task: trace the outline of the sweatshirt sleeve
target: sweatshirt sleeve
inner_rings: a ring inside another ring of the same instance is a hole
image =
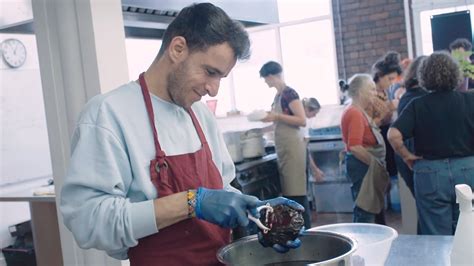
[[[153,204],[153,199],[139,202],[131,202],[126,196],[132,180],[132,174],[128,157],[124,146],[114,134],[107,129],[97,125],[84,123],[78,125],[72,139],[72,152],[69,169],[65,178],[60,197],[61,201],[60,208],[66,226],[73,234],[80,248],[94,248],[105,251],[114,258],[127,259],[127,249],[138,244],[138,239],[157,232]]]
[[[228,151],[227,147],[223,138],[223,136],[219,130],[218,133],[218,137],[219,149],[221,150],[222,166],[222,173],[221,173],[223,181],[223,186],[224,190],[230,191],[233,192],[241,193],[238,189],[234,188],[230,183],[233,181],[236,176],[235,171],[235,165]]]

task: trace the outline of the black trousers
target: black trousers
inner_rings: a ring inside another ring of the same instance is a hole
[[[382,135],[385,143],[386,149],[386,157],[385,155],[386,163],[386,170],[388,171],[389,175],[390,176],[394,176],[398,174],[395,158],[395,153],[392,147],[387,138],[387,134],[390,127],[390,123],[389,125],[386,125],[380,126],[381,132]]]

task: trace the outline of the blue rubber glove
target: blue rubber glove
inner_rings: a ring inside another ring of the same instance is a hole
[[[247,226],[249,222],[247,215],[247,209],[252,215],[257,215],[256,207],[260,202],[256,197],[222,190],[208,189],[201,187],[197,189],[195,214],[197,218],[213,223],[225,228],[234,228],[238,226]]]
[[[262,201],[257,205],[259,206],[264,205],[268,203],[272,206],[281,205],[286,205],[296,210],[298,210],[304,212],[305,210],[303,206],[296,202],[292,200],[282,197],[278,197],[273,199]],[[285,244],[287,245],[274,244],[272,247],[274,250],[280,253],[285,253],[289,251],[290,249],[294,249],[300,247],[301,243],[301,239],[297,238],[293,241],[289,241]],[[263,240],[263,234],[260,230],[258,234],[258,239],[261,244],[266,247]],[[300,235],[304,232],[305,228],[303,226],[299,233]]]

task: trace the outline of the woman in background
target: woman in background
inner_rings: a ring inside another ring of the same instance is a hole
[[[432,92],[424,96],[413,99],[405,108],[390,129],[388,137],[392,146],[414,172],[414,188],[419,219],[420,233],[430,235],[454,235],[459,215],[459,207],[456,203],[455,184],[466,184],[474,189],[474,94],[455,91],[460,81],[461,75],[457,62],[448,54],[444,52],[436,52],[422,61],[418,75],[420,86]],[[414,138],[415,153],[410,152],[404,144],[403,139]]]
[[[449,46],[451,53],[452,56],[456,53],[464,53],[472,50],[472,46],[471,42],[467,39],[463,38],[459,38],[455,40],[449,45]],[[469,77],[462,76],[462,82],[457,86],[456,90],[459,91],[463,92],[467,92],[469,88]],[[465,58],[463,59],[469,62],[471,61],[470,58]]]
[[[385,104],[388,111],[383,115],[373,110],[369,114],[374,120],[380,128],[385,143],[386,149],[385,162],[386,160],[386,168],[392,180],[397,180],[398,178],[394,152],[387,139],[387,133],[390,126],[393,121],[393,115],[397,108],[394,101],[390,100],[388,94],[388,90],[396,80],[398,76],[402,73],[402,69],[400,65],[400,55],[396,52],[390,51],[375,63],[372,68],[373,75],[373,79],[376,85],[376,97],[374,100],[374,104]],[[386,224],[385,220],[384,209],[376,218],[376,223],[381,224]]]
[[[396,111],[396,107],[393,102],[388,99],[388,90],[393,83],[402,72],[399,59],[400,55],[396,52],[389,52],[372,66],[373,80],[376,85],[376,97],[375,101],[384,101],[389,111],[383,116],[376,111],[371,114],[375,121],[378,123],[387,145],[388,143],[386,136],[389,128],[392,121],[393,112]],[[393,149],[386,147],[388,148],[386,156],[387,170],[391,176],[396,175],[397,171],[393,156],[394,154]]]
[[[305,113],[306,118],[310,119],[315,117],[320,110],[321,109],[321,105],[320,104],[316,98],[303,98],[302,102],[304,107]],[[323,171],[317,166],[312,155],[309,150],[307,150],[308,156],[308,164],[312,174],[316,181],[320,182],[323,181],[324,175]],[[308,124],[305,129],[305,138],[307,144],[309,140],[309,130],[310,128]]]
[[[423,59],[427,58],[427,56],[420,56],[415,58],[408,68],[404,76],[404,87],[406,88],[406,92],[400,97],[397,109],[397,113],[400,115],[403,111],[409,102],[414,99],[428,94],[428,91],[421,87],[420,87],[417,76],[417,71]],[[407,186],[410,190],[413,196],[415,195],[414,191],[413,172],[405,163],[399,155],[395,155],[396,163],[397,168],[401,176],[404,180]],[[405,146],[409,149],[410,152],[414,152],[414,144],[413,139],[408,139],[404,141]]]
[[[343,138],[346,148],[346,169],[347,175],[352,184],[351,188],[353,198],[355,202],[353,214],[353,222],[375,223],[375,214],[380,213],[384,205],[384,192],[386,188],[387,180],[383,180],[382,188],[378,187],[376,191],[374,187],[367,186],[368,181],[383,177],[389,179],[384,167],[385,153],[385,145],[379,129],[372,119],[365,111],[374,104],[372,103],[376,93],[375,88],[375,84],[370,75],[364,74],[356,74],[349,80],[349,84],[341,84],[341,88],[345,91],[352,100],[351,104],[345,109],[341,119],[341,127]],[[359,193],[362,188],[367,189],[368,193]],[[377,111],[382,115],[387,112],[382,109]],[[368,194],[377,196],[367,200]],[[369,165],[373,169],[378,171],[369,171]]]
[[[304,108],[297,92],[293,89],[286,85],[282,75],[283,70],[280,64],[273,61],[269,61],[261,67],[259,74],[265,81],[269,88],[276,88],[276,94],[273,102],[271,112],[261,121],[274,123],[275,147],[278,159],[282,192],[283,195],[299,203],[304,206],[305,210],[303,214],[306,228],[311,228],[311,218],[309,204],[307,197],[306,152],[306,144],[301,130],[306,124],[306,120]]]

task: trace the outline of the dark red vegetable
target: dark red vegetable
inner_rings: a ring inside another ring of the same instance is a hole
[[[266,233],[262,232],[263,236],[263,241],[265,245],[270,246],[274,244],[278,244],[285,245],[288,240],[295,240],[298,236],[300,231],[304,224],[304,219],[301,211],[292,208],[286,205],[277,205],[273,207],[273,212],[269,212],[268,218],[266,215],[267,211],[264,209],[260,211],[260,220],[266,227],[270,228],[270,231]]]

